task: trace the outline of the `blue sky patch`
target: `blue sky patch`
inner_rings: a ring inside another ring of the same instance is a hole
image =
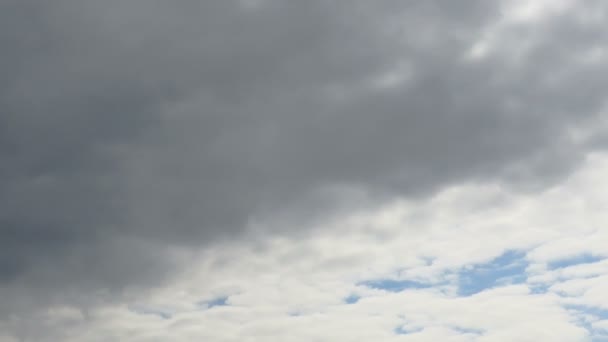
[[[361,297],[357,295],[353,294],[350,295],[344,299],[345,303],[349,304],[353,304],[357,303],[360,299]]]
[[[394,333],[398,335],[407,335],[417,333],[422,331],[424,329],[422,328],[414,328],[410,329],[405,327],[406,326],[399,326],[394,329]]]
[[[528,265],[524,252],[511,250],[506,252],[489,262],[484,264],[479,264],[469,269],[463,269],[459,275],[459,295],[464,296],[473,295],[488,289],[502,285],[523,283],[527,280],[526,269]]]
[[[532,294],[542,294],[547,293],[548,289],[549,291],[550,286],[546,284],[534,284],[529,286]]]
[[[581,305],[566,305],[565,308],[569,310],[572,310],[577,311],[584,314],[592,315],[596,317],[601,320],[607,320],[608,318],[608,309],[603,309],[598,307],[594,307]]]
[[[580,326],[588,330],[592,337],[592,342],[608,341],[608,336],[604,332],[593,329],[591,322],[584,317],[587,315],[594,316],[595,319],[604,320],[608,319],[608,310],[597,307],[586,306],[582,305],[567,305],[563,306],[568,310],[577,312],[578,320]]]
[[[481,335],[484,333],[483,330],[470,328],[458,327],[451,327],[451,329],[458,332],[462,334],[468,334]]]
[[[365,281],[358,284],[363,285],[370,288],[383,290],[391,292],[400,292],[409,289],[420,289],[429,288],[433,285],[429,284],[425,284],[420,282],[408,280],[379,279],[375,280]]]
[[[210,309],[214,307],[223,306],[228,306],[227,302],[228,298],[227,296],[222,296],[224,297],[219,297],[209,301],[202,301],[198,303],[199,307],[204,307],[202,308]]]
[[[601,257],[595,256],[591,254],[586,253],[582,254],[576,256],[555,261],[548,264],[548,268],[551,270],[573,266],[582,264],[586,264],[598,262],[604,259]]]

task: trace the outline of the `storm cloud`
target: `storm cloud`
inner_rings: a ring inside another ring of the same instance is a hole
[[[554,8],[516,12],[514,2],[462,1],[204,1],[110,0],[58,1],[8,0],[0,4],[0,309],[2,316],[52,302],[89,301],[91,293],[105,293],[94,300],[116,300],[128,286],[155,286],[177,267],[171,259],[170,246],[209,246],[219,241],[241,240],[253,224],[281,218],[280,234],[297,233],[303,220],[329,216],[345,207],[370,205],[396,198],[423,198],[449,185],[492,180],[519,191],[543,188],[567,176],[604,135],[605,75],[606,5],[596,0],[564,12]]]

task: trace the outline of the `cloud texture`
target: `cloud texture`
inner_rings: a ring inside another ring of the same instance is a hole
[[[417,301],[436,303],[443,313],[459,307],[499,306],[503,297],[513,298],[513,305],[542,307],[535,317],[569,321],[558,297],[530,297],[535,277],[564,277],[560,270],[536,274],[551,251],[578,250],[565,258],[602,252],[572,244],[561,228],[549,227],[538,236],[526,220],[514,220],[502,230],[469,228],[466,223],[457,223],[464,231],[449,232],[441,218],[414,220],[414,224],[391,223],[387,231],[375,229],[358,236],[363,243],[340,242],[344,230],[334,225],[364,213],[375,217],[397,203],[429,207],[427,215],[438,207],[461,216],[481,205],[511,208],[508,196],[527,196],[523,203],[544,202],[545,192],[563,188],[573,174],[600,167],[606,136],[605,93],[606,86],[605,18],[608,8],[602,1],[380,1],[171,1],[144,0],[74,1],[7,0],[0,4],[0,264],[0,317],[11,337],[37,341],[73,327],[75,335],[55,337],[61,340],[196,340],[202,338],[217,341],[244,340],[231,332],[234,318],[249,321],[260,313],[244,307],[267,308],[265,303],[249,303],[244,292],[242,313],[220,304],[210,326],[226,324],[224,335],[174,335],[169,326],[149,335],[83,336],[77,332],[100,322],[96,315],[131,315],[119,321],[173,319],[176,304],[151,305],[135,293],[171,288],[178,282],[210,291],[188,301],[206,303],[226,297],[227,303],[241,305],[233,290],[217,290],[212,283],[225,272],[252,266],[233,264],[265,258],[282,264],[264,271],[273,279],[258,291],[282,291],[276,277],[309,257],[317,261],[306,267],[325,269],[315,281],[321,289],[347,280],[354,284],[389,277],[391,272],[428,263],[425,275],[406,280],[432,282]],[[528,291],[518,284],[483,295],[453,300],[447,273],[492,260],[510,249],[518,250],[526,261]],[[327,307],[349,291],[326,294],[321,306],[312,303],[296,306],[277,328],[251,327],[250,340],[288,340],[279,326],[310,327],[351,309]],[[416,242],[404,260],[378,265],[369,260],[387,258],[369,251],[388,246],[387,235],[400,242],[399,251]],[[492,335],[492,324],[461,331],[455,341],[487,336],[481,341],[522,340],[508,335]],[[560,335],[529,335],[531,340],[580,341],[592,331],[575,325]],[[465,322],[430,327],[419,340],[442,339]],[[462,203],[427,204],[458,187],[470,187]],[[356,302],[373,311],[400,314],[377,298]],[[63,318],[32,330],[27,322],[50,312]],[[378,321],[393,338],[416,339],[414,334],[396,334],[397,320]],[[255,291],[259,274],[242,274],[223,281],[233,284],[252,282]],[[317,260],[317,243],[334,253],[353,248],[353,252]],[[576,221],[571,228],[573,236],[593,234]],[[207,270],[194,278],[183,280],[181,273],[194,268]],[[303,332],[329,340],[358,340],[344,335],[326,335]],[[413,331],[426,327],[433,312],[413,323]],[[439,266],[444,248],[462,248]],[[500,189],[504,196],[483,197],[485,187]],[[308,286],[303,279],[287,276],[288,286]],[[495,235],[519,241],[494,247]],[[583,219],[597,210],[585,207],[576,217]],[[560,285],[564,291],[599,284]],[[434,244],[451,236],[462,244]],[[359,340],[391,340],[371,333]],[[268,318],[276,321],[276,307],[268,306]],[[533,211],[552,216],[540,203]],[[482,253],[476,240],[492,246]],[[602,196],[587,189],[583,196]],[[362,323],[376,324],[363,314]],[[215,263],[229,268],[204,268]],[[376,217],[369,226],[383,225]],[[580,189],[569,185],[569,195]]]

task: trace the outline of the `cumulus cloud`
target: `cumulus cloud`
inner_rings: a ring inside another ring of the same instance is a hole
[[[604,236],[599,225],[585,215],[596,215],[599,192],[588,191],[578,202],[553,200],[579,191],[567,178],[585,164],[587,174],[601,168],[590,152],[603,149],[606,136],[604,22],[607,6],[599,1],[462,1],[457,3],[381,1],[225,1],[213,3],[194,1],[8,1],[0,4],[0,44],[3,53],[0,74],[0,321],[17,338],[41,340],[48,336],[65,340],[204,338],[220,341],[252,336],[250,340],[286,339],[288,331],[303,329],[300,336],[361,340],[438,339],[523,340],[495,325],[473,326],[432,317],[463,306],[476,318],[485,306],[499,306],[503,296],[522,308],[542,306],[534,315],[565,324],[563,333],[529,331],[527,339],[579,341],[595,326],[603,327],[599,318],[584,328],[571,324],[564,305],[590,305],[605,298],[596,289],[601,281]],[[511,250],[524,254],[528,288],[511,279],[486,302],[482,294],[459,299],[456,283],[460,270],[490,263]],[[356,307],[362,325],[375,325],[383,331],[332,333],[318,323],[348,314]],[[386,295],[362,284],[383,279],[424,283],[430,287]],[[397,304],[419,294],[421,302],[437,303],[437,311],[417,312],[426,318],[404,321]],[[555,261],[586,256],[602,259],[553,269]],[[92,327],[112,315],[111,323],[117,336],[104,336]],[[155,291],[171,291],[179,283],[190,288],[155,302]],[[259,317],[242,331],[234,330],[234,320],[250,321]],[[359,298],[352,307],[341,307],[344,297]],[[148,336],[119,334],[146,328]],[[29,319],[47,322],[32,332]],[[416,215],[403,217],[403,208],[415,208]],[[195,329],[200,323],[225,329]],[[368,310],[382,312],[381,317],[371,318]],[[535,297],[539,287],[549,292]],[[184,276],[182,271],[204,269]],[[292,275],[295,271],[315,278]]]

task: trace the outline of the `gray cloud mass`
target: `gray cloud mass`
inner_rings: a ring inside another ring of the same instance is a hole
[[[481,58],[468,58],[469,51],[504,18],[498,2],[468,0],[456,2],[424,1],[249,1],[69,1],[6,0],[0,4],[0,309],[1,316],[53,301],[91,301],[89,294],[108,290],[112,298],[129,286],[154,286],[175,266],[164,256],[166,244],[201,246],[225,239],[238,239],[249,222],[285,215],[293,219],[328,214],[347,201],[348,188],[379,198],[423,196],[458,181],[496,180],[521,189],[542,186],[567,174],[590,147],[572,137],[571,130],[600,119],[606,85],[603,63],[586,63],[581,57],[606,41],[604,25],[582,17],[586,12],[559,15],[531,25],[517,23],[498,38],[495,51]],[[585,9],[606,14],[605,4],[591,0]]]

